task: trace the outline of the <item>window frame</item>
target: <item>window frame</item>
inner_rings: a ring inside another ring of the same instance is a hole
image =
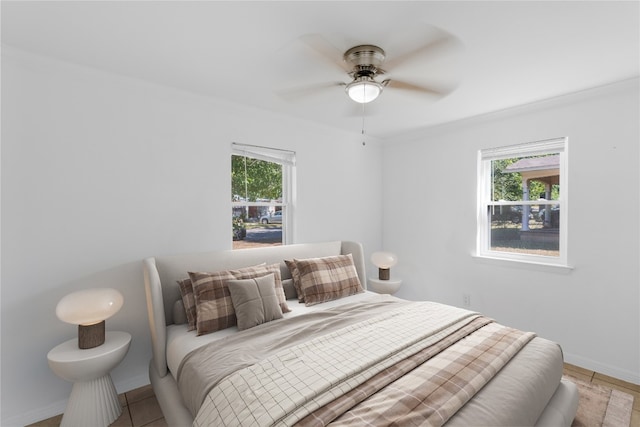
[[[476,257],[536,264],[568,267],[568,201],[569,197],[568,174],[568,136],[545,140],[479,150],[477,158],[477,224]],[[539,205],[544,204],[540,200],[492,201],[492,161],[500,159],[543,155],[546,154],[559,154],[559,174],[560,198],[548,204],[558,204],[561,214],[559,218],[559,257],[491,250],[491,219],[489,213],[489,206]]]
[[[296,154],[294,151],[262,146],[236,143],[231,143],[231,156],[241,156],[279,164],[282,166],[282,200],[279,202],[275,201],[263,202],[231,201],[231,213],[234,207],[247,207],[252,206],[265,207],[280,207],[283,213],[282,226],[282,245],[285,245],[294,243],[294,222],[296,199]]]

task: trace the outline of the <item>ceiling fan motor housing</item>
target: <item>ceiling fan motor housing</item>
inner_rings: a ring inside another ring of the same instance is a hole
[[[356,78],[361,76],[374,77],[382,71],[379,68],[385,59],[385,53],[383,49],[377,46],[371,45],[360,45],[351,48],[345,52],[343,57],[345,61],[353,66],[353,70],[351,74]]]

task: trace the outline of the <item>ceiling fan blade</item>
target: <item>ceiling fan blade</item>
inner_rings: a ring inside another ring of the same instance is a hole
[[[344,52],[343,52],[334,46],[321,36],[317,34],[305,34],[298,39],[309,47],[325,62],[345,72],[352,71],[345,62],[343,58]]]
[[[389,88],[417,92],[437,97],[443,97],[452,92],[454,88],[443,86],[445,85],[427,87],[411,83],[392,79],[388,79],[383,82],[384,86]]]
[[[325,83],[320,83],[294,87],[276,91],[276,94],[287,101],[295,101],[301,98],[305,98],[311,96],[320,94],[326,92],[327,89],[334,88],[340,86],[345,86],[346,84],[342,82],[323,82]]]
[[[419,59],[423,60],[432,55],[447,54],[453,53],[458,50],[462,49],[462,44],[456,37],[443,33],[443,34],[431,42],[399,56],[388,58],[384,65],[385,69],[391,70],[404,64],[405,63],[415,59]]]

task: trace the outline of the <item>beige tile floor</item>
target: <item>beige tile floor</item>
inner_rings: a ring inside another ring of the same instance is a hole
[[[123,408],[123,412],[119,419],[112,424],[113,427],[163,427],[167,426],[151,386],[145,386],[119,395]],[[634,405],[630,427],[640,427],[640,386],[611,377],[573,365],[565,364],[565,372],[586,381],[602,385],[634,395]],[[59,427],[63,415],[59,415],[39,422],[26,427]]]
[[[162,413],[151,386],[149,385],[118,395],[123,408],[123,414],[110,426],[115,427],[168,427]],[[33,424],[26,427],[57,427],[61,424],[62,414]]]

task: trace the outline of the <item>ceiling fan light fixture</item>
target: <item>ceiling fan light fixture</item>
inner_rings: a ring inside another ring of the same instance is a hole
[[[368,103],[376,99],[382,91],[383,85],[368,77],[364,76],[355,79],[345,87],[345,91],[352,100],[358,103]]]

